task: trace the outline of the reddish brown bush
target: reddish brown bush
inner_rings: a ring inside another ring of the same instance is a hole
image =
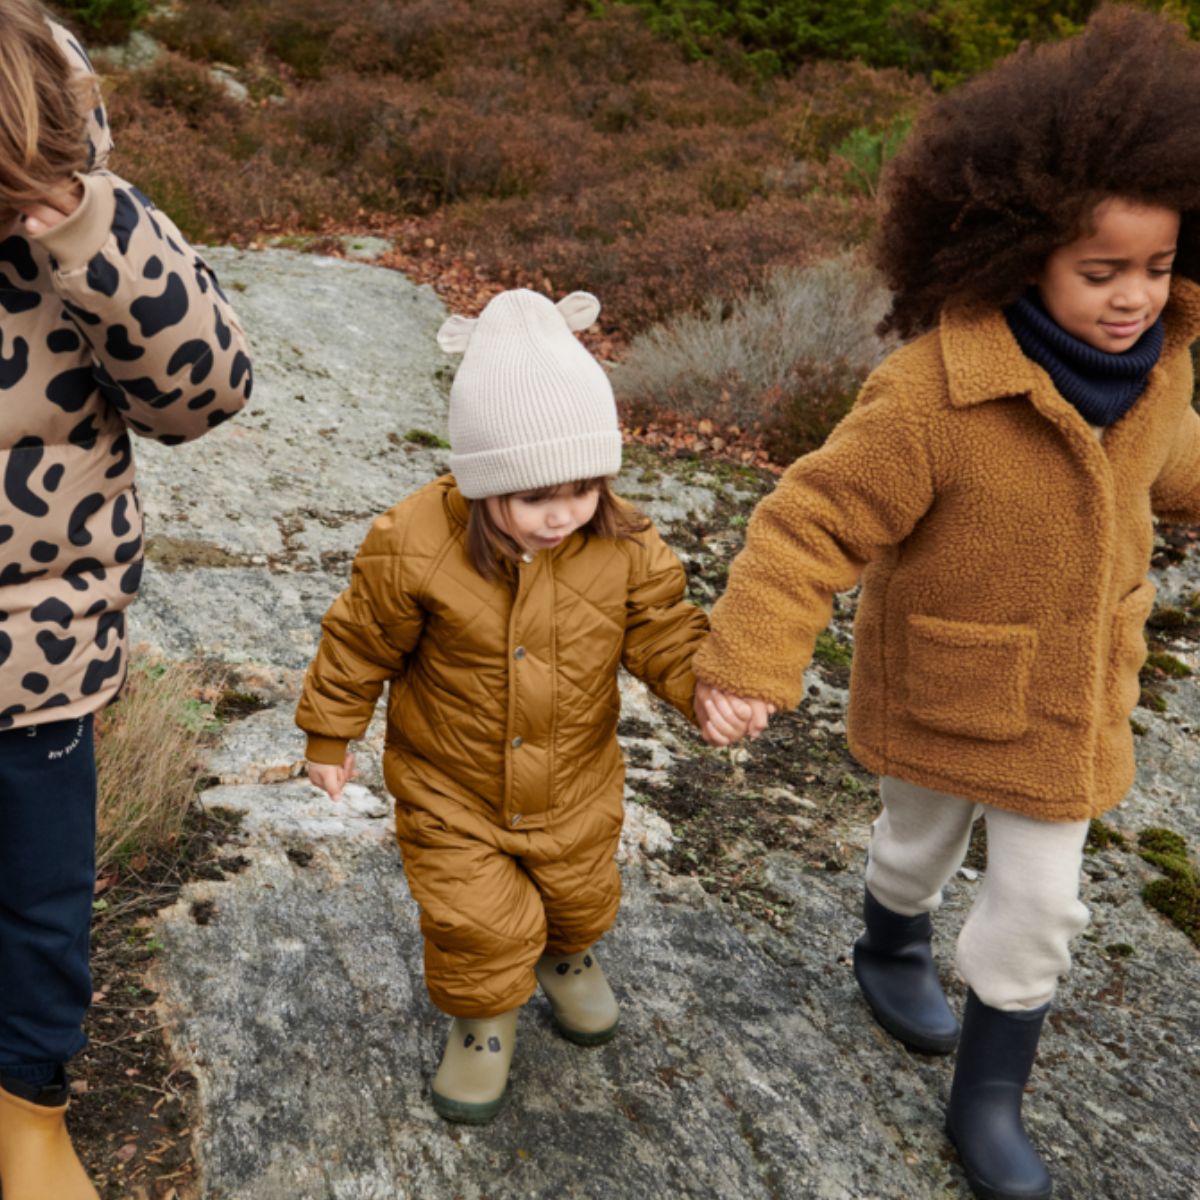
[[[846,163],[831,153],[855,129],[883,130],[917,106],[925,88],[895,72],[872,71],[857,64],[816,64],[790,80],[744,83],[713,62],[689,63],[675,45],[657,39],[625,6],[596,7],[574,0],[374,0],[351,6],[332,0],[182,0],[153,25],[178,53],[143,78],[134,73],[117,79],[113,107],[120,170],[175,199],[193,236],[248,238],[279,227],[327,230],[331,221],[420,217],[408,246],[423,251],[428,238],[451,258],[473,251],[478,269],[493,278],[589,288],[601,295],[608,319],[628,329],[643,328],[675,311],[697,308],[713,292],[733,297],[778,264],[803,262],[862,239],[871,227],[872,203],[849,186]],[[189,68],[178,55],[233,64],[259,102],[235,107],[199,66]]]

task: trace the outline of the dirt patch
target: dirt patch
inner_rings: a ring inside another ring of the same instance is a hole
[[[144,556],[162,570],[169,571],[207,567],[229,568],[250,565],[250,559],[243,555],[234,554],[215,544],[197,539],[188,539],[156,534],[146,540]]]
[[[92,936],[93,1006],[84,1025],[90,1046],[69,1065],[74,1099],[69,1119],[76,1146],[103,1200],[188,1200],[196,1194],[190,1123],[193,1078],[173,1060],[165,1044],[156,1005],[157,994],[146,985],[147,972],[161,948],[150,923],[155,911],[174,902],[183,884],[194,879],[221,879],[245,866],[247,861],[224,846],[241,819],[235,813],[196,806],[188,817],[177,845],[158,859],[139,858],[99,882]]]
[[[767,855],[781,850],[794,854],[808,870],[840,872],[857,860],[857,849],[864,829],[878,809],[876,779],[850,756],[840,712],[809,699],[798,710],[774,716],[766,732],[743,748],[721,749],[706,748],[673,764],[665,784],[642,783],[638,799],[670,821],[677,843],[663,859],[672,873],[695,877],[705,890],[742,912],[780,926],[790,902],[769,885],[763,866]],[[818,665],[817,674],[833,687],[844,685],[844,667]],[[679,720],[679,734],[684,740],[695,736]]]

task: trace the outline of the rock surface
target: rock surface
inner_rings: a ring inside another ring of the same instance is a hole
[[[210,254],[256,345],[257,386],[251,411],[190,448],[139,447],[152,558],[133,636],[178,657],[206,652],[234,664],[272,706],[227,726],[208,768],[219,782],[203,799],[245,812],[240,849],[251,865],[224,881],[193,883],[157,923],[165,948],[156,977],[175,1050],[200,1081],[196,1145],[206,1200],[498,1200],[505,1197],[908,1200],[967,1195],[962,1175],[940,1129],[952,1064],[907,1053],[875,1027],[858,997],[847,957],[856,929],[867,824],[849,822],[841,832],[852,870],[822,870],[792,852],[756,847],[748,881],[779,899],[777,920],[758,920],[721,903],[661,861],[680,832],[632,800],[622,852],[625,895],[621,916],[600,950],[623,1006],[623,1034],[607,1046],[586,1051],[557,1038],[540,997],[523,1012],[509,1106],[491,1126],[474,1130],[442,1124],[429,1107],[428,1086],[441,1052],[445,1021],[424,995],[415,908],[402,879],[376,760],[383,734],[378,719],[362,744],[363,780],[336,806],[298,776],[304,750],[289,711],[323,614],[371,517],[440,470],[446,451],[407,434],[443,435],[447,365],[432,341],[444,312],[432,293],[378,268],[275,251],[255,255],[219,249]],[[1058,1198],[1194,1198],[1200,1087],[1200,958],[1189,941],[1140,901],[1140,883],[1158,873],[1125,848],[1089,854],[1083,894],[1094,915],[1050,1021],[1027,1107],[1029,1129],[1053,1165]],[[1112,822],[1131,830],[1166,823],[1200,844],[1194,789],[1200,767],[1200,685],[1179,681],[1163,716],[1144,713],[1138,786]],[[623,682],[631,787],[648,788],[700,749],[631,681]],[[663,463],[659,481],[624,480],[682,543],[691,517],[739,500],[726,483],[694,472],[685,484]],[[954,935],[979,883],[957,876],[937,921],[936,950],[950,977]],[[812,676],[834,734],[844,693]],[[799,776],[779,782],[797,794],[798,820],[812,807]],[[1200,563],[1188,564],[1188,587],[1200,588]]]

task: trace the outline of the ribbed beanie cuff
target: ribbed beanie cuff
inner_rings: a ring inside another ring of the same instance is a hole
[[[583,480],[617,475],[621,469],[622,446],[620,433],[614,430],[586,435],[502,448],[464,455],[449,455],[449,464],[462,495],[470,500],[511,494]]]

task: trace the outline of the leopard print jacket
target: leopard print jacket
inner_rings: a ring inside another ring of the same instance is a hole
[[[0,730],[81,716],[107,704],[120,690],[126,671],[125,609],[138,591],[143,561],[142,520],[135,483],[131,433],[172,445],[198,437],[235,414],[251,395],[251,366],[244,334],[211,272],[166,216],[133,186],[104,169],[111,141],[102,104],[89,116],[90,170],[82,176],[83,200],[72,216],[38,237],[28,237],[18,224],[0,236]],[[72,37],[56,26],[58,44],[80,71],[91,71],[86,56]]]

